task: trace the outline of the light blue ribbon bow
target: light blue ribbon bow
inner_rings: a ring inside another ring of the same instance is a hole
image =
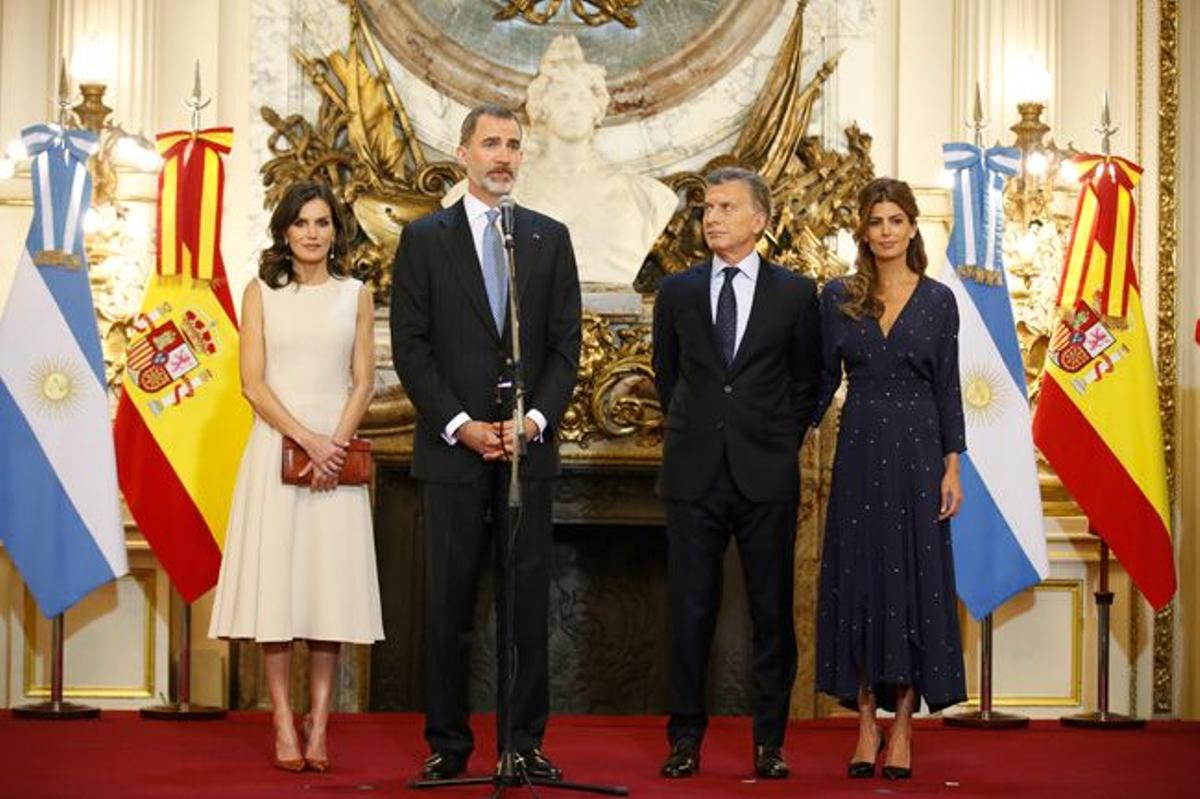
[[[1010,147],[994,147],[986,149],[967,143],[949,143],[943,145],[944,164],[954,175],[953,197],[955,222],[946,253],[960,275],[992,285],[1003,285],[1001,269],[1004,225],[1003,190],[1005,181],[1019,171],[1020,150]]]

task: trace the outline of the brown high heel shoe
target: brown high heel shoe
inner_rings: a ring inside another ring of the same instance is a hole
[[[328,757],[322,758],[306,757],[303,758],[303,766],[316,773],[324,773],[330,770],[330,762]],[[306,748],[312,729],[312,717],[306,714],[303,720],[302,728],[303,734],[304,744]]]
[[[305,767],[305,761],[302,757],[294,758],[279,758],[277,746],[278,736],[277,731],[273,730],[270,737],[269,750],[273,766],[278,769],[293,773],[297,773],[303,771]]]

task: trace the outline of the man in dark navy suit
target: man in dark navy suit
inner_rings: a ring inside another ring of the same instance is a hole
[[[753,629],[753,765],[759,778],[784,778],[790,772],[781,752],[796,664],[793,618],[793,549],[799,488],[798,451],[816,401],[821,352],[816,283],[760,258],[755,246],[770,220],[770,191],[759,175],[741,168],[725,168],[708,175],[703,226],[713,258],[662,282],[655,305],[653,366],[665,420],[664,452],[658,487],[666,506],[670,610],[670,753],[660,771],[665,778],[691,777],[699,768],[701,743],[707,724],[705,700],[708,664],[721,587],[723,557],[731,534],[736,540],[744,573]]]
[[[457,155],[467,170],[468,188],[464,199],[410,224],[403,232],[394,264],[391,325],[394,366],[417,412],[411,473],[422,482],[427,562],[425,687],[426,739],[432,751],[423,768],[424,779],[448,779],[464,772],[475,742],[468,724],[468,669],[477,577],[490,551],[495,559],[496,616],[500,640],[507,622],[504,563],[507,529],[508,455],[516,446],[512,412],[508,280],[497,204],[511,189],[521,158],[521,127],[512,111],[487,104],[471,111],[463,122]],[[527,413],[522,423],[529,450],[521,465],[523,506],[513,555],[516,565],[514,629],[508,632],[518,651],[511,708],[507,706],[504,682],[510,652],[498,646],[498,738],[501,751],[515,751],[529,776],[560,780],[561,773],[540,750],[549,711],[547,622],[551,547],[551,481],[559,469],[556,428],[568,404],[576,379],[580,347],[580,292],[574,253],[565,225],[520,206],[515,209],[515,268]],[[507,716],[511,715],[511,740],[504,740]]]

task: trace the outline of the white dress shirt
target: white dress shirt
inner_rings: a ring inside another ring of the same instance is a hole
[[[710,282],[710,294],[712,318],[715,325],[719,295],[724,283],[724,269],[729,266],[735,266],[739,271],[731,280],[736,302],[737,319],[734,351],[735,355],[745,333],[752,306],[757,279],[761,261],[757,251],[754,250],[737,264],[728,264],[718,256],[714,254],[712,262]]]
[[[468,191],[464,194],[463,201],[471,232],[478,263],[482,274],[484,233],[487,225],[487,212],[493,208]],[[472,419],[465,411],[461,411],[451,419],[442,432],[443,439],[452,446],[457,444],[457,430],[465,423]],[[548,422],[543,414],[536,409],[529,409],[525,417],[535,422],[539,432],[533,441],[541,442]],[[502,237],[498,216],[494,225]]]

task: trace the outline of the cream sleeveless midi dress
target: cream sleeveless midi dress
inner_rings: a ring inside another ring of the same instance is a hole
[[[323,494],[281,483],[281,434],[256,415],[239,468],[209,632],[210,637],[253,639],[264,643],[303,639],[367,643],[383,639],[379,591],[368,490],[366,486],[342,486]],[[312,431],[328,434],[334,430],[350,391],[352,356],[360,281],[330,278],[322,284],[272,289],[260,281],[266,358],[265,381],[291,414]]]

